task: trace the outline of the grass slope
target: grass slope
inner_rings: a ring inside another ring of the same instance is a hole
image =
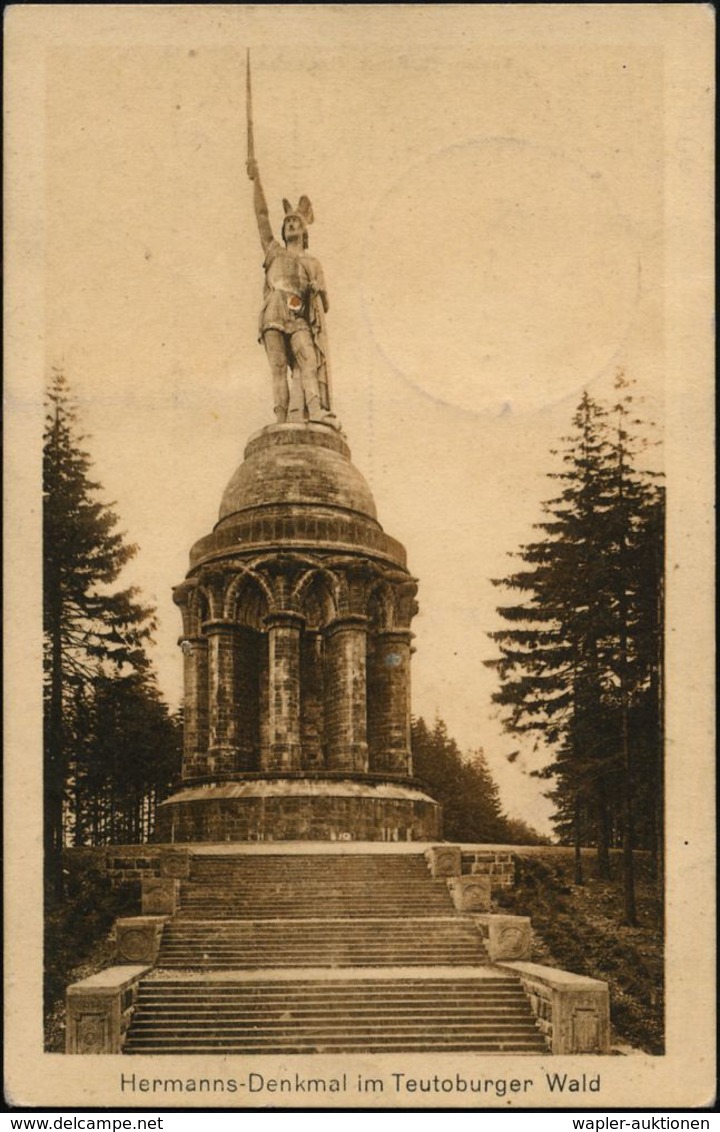
[[[534,933],[533,961],[608,981],[615,1042],[626,1043],[655,1055],[664,1052],[663,944],[663,922],[654,882],[646,857],[636,855],[638,927],[624,926],[621,866],[618,858],[613,861],[613,878],[608,882],[597,878],[594,858],[582,857],[587,882],[581,886],[573,884],[573,865],[570,857],[559,858],[551,851],[517,858],[516,887],[498,896],[496,903],[504,910],[531,916]]]

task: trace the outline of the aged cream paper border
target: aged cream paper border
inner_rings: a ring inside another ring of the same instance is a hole
[[[442,19],[473,27],[480,18],[486,40],[531,45],[540,40],[592,47],[596,42],[658,47],[664,56],[666,206],[667,464],[670,517],[668,557],[668,751],[667,768],[668,844],[667,1055],[563,1060],[562,1069],[573,1075],[602,1073],[602,1092],[558,1099],[543,1087],[544,1073],[558,1066],[532,1058],[418,1057],[328,1058],[257,1058],[249,1068],[268,1077],[292,1072],[329,1077],[347,1072],[350,1090],[334,1100],[338,1107],[465,1106],[462,1096],[424,1098],[388,1091],[377,1097],[352,1091],[358,1074],[389,1079],[392,1072],[533,1078],[538,1084],[528,1093],[501,1103],[519,1107],[690,1107],[710,1104],[715,1081],[715,1024],[712,610],[711,176],[713,16],[708,5],[441,6]],[[43,145],[45,57],[50,48],[72,44],[246,44],[250,25],[253,37],[277,33],[285,15],[279,6],[40,6],[12,7],[6,12],[7,180],[6,405],[7,470],[6,485],[6,890],[6,1098],[11,1105],[45,1107],[168,1107],[173,1095],[121,1092],[120,1075],[191,1077],[239,1076],[230,1058],[124,1059],[117,1057],[65,1057],[41,1052],[41,833],[40,454],[42,421],[45,173]],[[343,5],[329,9],[329,28],[372,16],[368,7]],[[267,1094],[214,1096],[216,1107],[278,1103]],[[325,10],[302,6],[311,42]],[[208,1094],[184,1094],[177,1105],[208,1107]],[[282,1098],[289,1108],[317,1104],[317,1097]],[[396,6],[384,6],[371,17],[393,23]]]

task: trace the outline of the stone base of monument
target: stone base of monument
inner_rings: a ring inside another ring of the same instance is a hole
[[[282,778],[247,780],[208,786],[186,787],[163,802],[158,809],[156,840],[171,843],[185,842],[312,841],[354,841],[421,842],[441,837],[441,806],[417,787],[401,783],[304,778],[295,780]]]

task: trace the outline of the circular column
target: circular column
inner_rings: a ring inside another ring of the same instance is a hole
[[[182,774],[184,778],[204,772],[208,742],[208,641],[206,637],[196,636],[181,638],[180,645],[183,655],[184,679],[184,693],[183,712],[184,734]]]
[[[414,635],[408,630],[380,630],[371,635],[368,650],[368,735],[370,770],[406,776],[412,774],[411,741],[410,661],[412,652],[411,643]]]
[[[263,756],[263,770],[296,770],[301,768],[300,662],[300,640],[304,619],[301,615],[291,611],[280,611],[267,616],[264,620],[268,633],[268,675],[267,732],[268,746]]]
[[[208,773],[219,772],[232,772],[236,769],[238,757],[237,715],[235,685],[236,627],[234,622],[219,620],[205,622],[203,628],[208,640],[208,742],[207,765]]]
[[[332,622],[325,631],[326,654],[325,687],[325,731],[328,768],[358,771],[368,771],[367,724],[367,684],[366,661],[367,617],[360,615],[351,615]]]

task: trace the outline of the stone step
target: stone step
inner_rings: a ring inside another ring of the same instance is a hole
[[[210,956],[206,959],[201,959],[196,956],[163,957],[159,966],[165,969],[186,971],[199,970],[231,970],[235,969],[263,970],[269,967],[276,969],[295,969],[312,965],[309,955],[303,963],[303,957],[295,955],[285,957],[279,956],[266,957],[242,955],[241,954],[226,957]],[[393,965],[411,967],[422,967],[435,965],[469,967],[481,965],[476,957],[465,955],[420,955],[397,957]],[[334,957],[329,963],[326,958],[321,965],[333,968],[362,966],[379,968],[388,966],[388,958],[384,956],[377,958],[355,954],[347,957]]]
[[[445,1020],[430,1024],[425,1019],[411,1020],[404,1023],[386,1020],[381,1027],[383,1039],[411,1034],[443,1038],[454,1036],[483,1037],[494,1039],[533,1036],[533,1027],[530,1021],[503,1024]],[[179,1026],[175,1022],[164,1028],[154,1021],[144,1023],[140,1019],[133,1027],[133,1038],[138,1039],[147,1036],[171,1036],[182,1040],[197,1037],[211,1037],[217,1041],[242,1035],[242,1028],[222,1023],[205,1027],[194,1024]],[[295,1040],[299,1037],[297,1025],[294,1020],[289,1028],[287,1021],[271,1024],[265,1020],[260,1024],[255,1022],[252,1029],[253,1040],[274,1037]],[[348,1037],[348,1024],[339,1018],[335,1023],[304,1023],[305,1037],[312,1035],[315,1039]],[[378,1030],[377,1020],[366,1024],[352,1023],[352,1035],[354,1039],[377,1036]]]
[[[170,1009],[198,1006],[204,1008],[211,1002],[213,1009],[242,1010],[253,1007],[259,1001],[270,1006],[282,1009],[288,1006],[299,1009],[313,1009],[318,1006],[336,1009],[338,1002],[343,1008],[364,1010],[410,1006],[433,1007],[437,1006],[482,1008],[509,1005],[527,1005],[527,1000],[521,989],[503,991],[450,993],[446,996],[439,991],[406,991],[388,992],[386,996],[378,994],[374,1003],[371,996],[363,997],[340,991],[333,994],[329,981],[327,995],[323,990],[327,981],[322,981],[316,990],[301,994],[295,991],[284,994],[280,991],[258,994],[214,996],[209,992],[172,993],[164,990],[139,995],[137,1001],[143,1004],[163,1005]]]
[[[191,855],[192,869],[203,870],[211,868],[230,868],[243,867],[257,871],[278,866],[294,869],[303,867],[312,868],[331,867],[389,869],[422,869],[427,871],[427,863],[422,853],[390,853],[382,854],[333,852],[328,845],[328,851],[320,853],[296,853],[289,855],[280,850],[275,853],[239,853],[234,855],[205,853]]]
[[[267,1008],[281,1010],[290,1009],[299,1011],[325,1009],[335,1011],[339,1009],[354,1012],[414,1009],[492,1010],[510,1008],[527,1009],[527,1000],[522,991],[503,994],[499,992],[482,996],[469,993],[464,997],[457,996],[443,997],[437,992],[428,992],[427,996],[400,993],[382,998],[378,997],[376,1003],[340,994],[336,996],[322,994],[302,996],[295,995],[257,996],[221,1001],[208,995],[186,996],[174,996],[160,992],[155,995],[140,995],[137,1000],[139,1004],[170,1011],[183,1010],[242,1011],[253,1010],[259,1001]]]
[[[375,881],[370,878],[346,879],[335,877],[325,879],[284,877],[265,881],[260,880],[244,881],[235,878],[210,882],[195,878],[183,882],[183,891],[190,893],[201,890],[217,893],[224,891],[242,892],[247,891],[256,894],[292,891],[299,895],[304,892],[341,894],[348,890],[357,895],[377,896],[381,898],[404,893],[411,895],[431,895],[442,896],[447,893],[447,885],[442,882],[395,879],[392,883]]]
[[[262,908],[268,911],[276,909],[285,913],[304,908],[310,912],[308,919],[323,913],[330,919],[335,912],[367,918],[373,916],[402,915],[407,912],[412,915],[452,913],[453,907],[452,901],[395,899],[384,901],[355,896],[349,893],[341,897],[327,896],[308,897],[289,894],[282,897],[268,894],[255,898],[247,894],[225,894],[214,897],[205,895],[189,898],[181,897],[180,905],[183,910],[200,910],[218,907],[235,908]]]
[[[152,1037],[141,1040],[129,1038],[122,1052],[128,1055],[198,1055],[218,1053],[225,1055],[307,1055],[320,1053],[369,1054],[398,1053],[440,1053],[517,1054],[538,1055],[547,1054],[547,1046],[540,1037],[512,1038],[505,1041],[485,1038],[431,1039],[421,1035],[406,1035],[401,1038],[384,1039],[375,1036],[360,1042],[347,1037],[334,1040],[326,1039],[321,1042],[311,1039],[301,1042],[296,1040],[280,1041],[276,1036],[260,1043],[251,1037],[219,1041],[215,1039],[173,1039],[166,1041]]]
[[[236,1025],[257,1022],[257,1011],[221,1011],[207,1009],[177,1008],[173,1010],[157,1005],[152,1011],[152,1018],[139,1017],[137,1025],[176,1025],[179,1021],[183,1023],[183,1027],[193,1025],[205,1026]],[[346,1025],[349,1016],[353,1024],[363,1022],[377,1026],[378,1018],[383,1019],[383,1028],[387,1017],[382,1010],[366,1011],[354,1010],[347,1014],[340,1006],[333,1010],[316,1008],[299,1009],[295,1008],[286,1010],[279,1006],[273,1011],[267,1010],[263,1015],[263,1023],[293,1023],[341,1021]],[[447,1020],[447,1010],[439,1003],[433,1008],[393,1008],[392,1013],[393,1023],[407,1021],[425,1025],[437,1022],[445,1024]],[[519,1023],[525,1024],[527,1020],[526,1005],[518,1004],[514,1008],[510,1007],[482,1010],[482,1025],[509,1025]],[[479,1024],[477,1006],[453,1011],[452,1024]]]
[[[220,979],[196,978],[164,980],[156,977],[146,979],[140,984],[139,993],[151,992],[159,987],[166,992],[201,989],[220,994],[234,993],[238,994],[289,993],[317,992],[319,988],[341,990],[346,993],[362,995],[366,993],[386,993],[392,990],[401,991],[420,990],[424,992],[433,989],[441,993],[451,990],[462,992],[475,990],[482,991],[489,987],[503,989],[522,986],[515,975],[492,972],[481,976],[426,976],[409,978],[389,975],[381,980],[363,978],[327,980],[320,983],[314,978],[299,978],[291,980],[262,979],[249,982],[226,978]]]
[[[435,925],[435,921],[401,923],[391,919],[385,923],[368,925],[365,921],[350,924],[346,921],[299,921],[295,924],[289,924],[285,921],[250,921],[228,920],[225,924],[209,926],[208,921],[199,920],[192,923],[174,923],[165,930],[165,940],[190,940],[212,938],[219,941],[237,938],[258,939],[275,939],[280,935],[286,940],[331,939],[356,939],[408,940],[415,941],[419,938],[438,940],[463,939],[474,940],[480,937],[476,929],[463,923]]]

